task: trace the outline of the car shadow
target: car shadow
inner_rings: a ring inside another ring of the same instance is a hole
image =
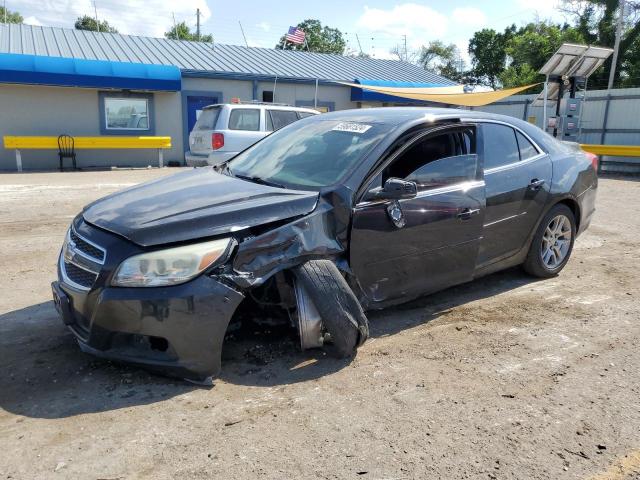
[[[185,393],[200,387],[178,380],[157,376],[137,368],[102,360],[81,352],[73,336],[59,320],[52,300],[0,315],[0,357],[2,361],[0,376],[0,408],[15,414],[35,418],[62,418],[81,414],[112,410],[156,402]]]
[[[81,352],[73,336],[58,319],[52,302],[45,302],[0,315],[0,355],[3,361],[0,379],[0,408],[18,415],[35,418],[62,418],[81,414],[108,411],[157,402],[201,388],[183,381],[155,375],[138,368],[102,360]],[[354,358],[334,359],[321,349],[300,351],[296,332],[292,329],[253,326],[230,335],[225,342],[223,354],[223,369],[219,379],[231,384],[266,387],[309,381],[337,372],[350,364]],[[535,281],[518,269],[512,269],[398,306],[369,313],[371,338],[387,336],[432,321],[451,308],[517,288]]]
[[[300,351],[296,333],[290,329],[286,337],[268,330],[266,336],[263,332],[255,331],[236,339],[234,343],[226,342],[227,355],[223,355],[223,369],[220,378],[229,383],[264,387],[295,383],[314,379],[338,371],[351,363],[354,358],[340,359],[331,358],[323,349]],[[453,308],[481,299],[509,291],[535,282],[539,280],[524,273],[521,268],[517,267],[486,276],[481,280],[467,283],[399,305],[380,310],[367,312],[370,330],[370,338],[378,338],[393,335],[404,330],[428,323],[436,319]]]

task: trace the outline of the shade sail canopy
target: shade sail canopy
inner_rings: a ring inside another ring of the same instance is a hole
[[[351,101],[378,101],[383,102],[412,101],[408,98],[398,97],[398,93],[405,94],[418,92],[445,93],[463,93],[463,85],[444,85],[440,83],[423,83],[375,80],[363,79],[356,79],[355,83],[356,87],[352,88],[351,97]],[[384,92],[368,88],[372,87],[376,89],[383,88]]]
[[[368,85],[344,82],[336,82],[345,85],[371,91],[399,98],[439,103],[462,106],[482,106],[487,105],[507,97],[524,91],[538,84],[533,84],[515,88],[494,91],[473,93],[462,93],[462,85],[454,86],[422,87],[395,87]]]
[[[179,91],[181,87],[181,77],[180,70],[174,66],[105,61],[17,54],[0,54],[0,83],[7,83],[98,88],[110,88],[157,91]]]

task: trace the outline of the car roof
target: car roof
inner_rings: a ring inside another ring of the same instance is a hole
[[[391,125],[398,125],[422,119],[434,121],[446,119],[491,119],[512,122],[516,118],[502,115],[456,108],[414,107],[378,107],[374,108],[343,110],[326,113],[322,115],[322,119],[330,119],[379,123]]]
[[[408,107],[378,107],[374,108],[343,110],[325,113],[308,121],[334,120],[373,124],[386,126],[390,128],[417,125],[423,122],[434,122],[450,120],[475,121],[491,121],[505,123],[523,131],[528,135],[546,151],[556,151],[562,147],[560,142],[536,126],[527,122],[511,116],[458,108]]]
[[[258,103],[246,102],[248,103],[226,103],[209,105],[203,108],[208,109],[221,107],[238,108],[264,108],[280,110],[290,110],[307,112],[315,114],[319,114],[320,112],[312,108],[306,107],[300,107],[289,105],[284,104]]]

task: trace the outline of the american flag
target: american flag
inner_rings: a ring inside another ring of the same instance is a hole
[[[287,42],[288,41],[295,44],[303,44],[305,40],[305,33],[301,28],[290,26],[288,32],[285,37]]]

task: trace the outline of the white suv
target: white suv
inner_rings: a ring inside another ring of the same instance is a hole
[[[189,136],[189,151],[185,153],[186,164],[190,166],[216,165],[228,160],[270,133],[298,120],[313,115],[320,114],[316,110],[269,103],[251,103],[209,105],[203,109]]]

